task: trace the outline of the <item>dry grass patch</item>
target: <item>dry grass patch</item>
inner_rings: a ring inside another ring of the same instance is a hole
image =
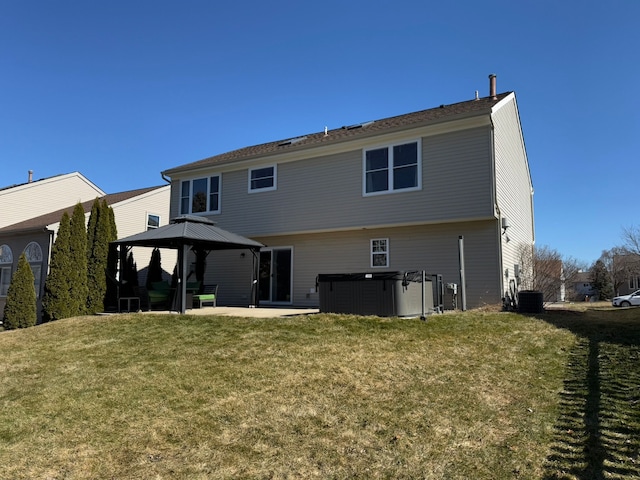
[[[131,315],[78,318],[0,335],[0,478],[347,478],[542,478],[554,438],[567,362],[578,337],[574,331],[539,319],[513,314],[482,311],[434,316],[427,321],[368,317],[317,315],[284,319]]]

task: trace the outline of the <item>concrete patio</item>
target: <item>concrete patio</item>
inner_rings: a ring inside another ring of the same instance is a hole
[[[264,307],[254,308],[242,307],[217,306],[219,307],[208,307],[187,309],[185,315],[205,315],[228,316],[251,318],[271,318],[286,317],[312,314],[319,313],[319,309],[296,308]],[[144,311],[140,313],[151,314],[179,314],[178,312],[160,311]]]

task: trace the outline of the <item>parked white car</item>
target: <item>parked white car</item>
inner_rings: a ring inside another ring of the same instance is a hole
[[[612,300],[612,305],[616,307],[640,306],[640,289],[630,294],[621,296],[614,297]]]

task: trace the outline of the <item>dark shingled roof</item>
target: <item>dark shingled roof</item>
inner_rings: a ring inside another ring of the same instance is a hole
[[[44,229],[47,226],[59,222],[65,210],[71,217],[75,204],[68,207],[36,217],[14,224],[5,227],[0,229],[0,234],[4,234],[24,232]],[[157,186],[110,194],[100,197],[101,201],[104,198],[109,206],[152,191],[164,187],[162,186]],[[82,203],[85,213],[90,212],[95,199]]]
[[[360,124],[329,130],[326,135],[324,131],[296,137],[247,147],[224,153],[166,170],[162,173],[170,175],[174,173],[195,168],[206,167],[229,163],[296,150],[302,150],[313,147],[377,135],[420,126],[472,116],[489,113],[492,107],[512,92],[497,94],[497,98],[487,97],[438,107]]]
[[[143,232],[113,242],[111,243],[130,246],[141,246],[165,248],[178,248],[183,245],[197,246],[209,250],[252,248],[258,249],[264,246],[263,244],[217,227],[214,222],[202,217],[189,215],[173,218],[169,224],[161,227]]]

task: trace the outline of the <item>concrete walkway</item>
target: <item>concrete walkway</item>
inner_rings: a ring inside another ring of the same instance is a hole
[[[230,316],[250,318],[272,318],[305,315],[319,313],[319,309],[295,308],[261,307],[257,308],[220,306],[218,307],[205,307],[201,308],[187,309],[185,315],[207,315]],[[140,313],[151,314],[178,314],[177,312],[161,311],[144,311]]]

